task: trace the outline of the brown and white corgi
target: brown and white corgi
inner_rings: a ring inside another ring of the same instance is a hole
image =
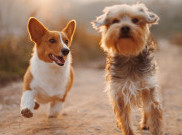
[[[71,20],[61,32],[55,31],[50,31],[40,22],[35,18],[31,17],[28,22],[28,30],[31,40],[35,43],[32,57],[30,61],[30,64],[24,76],[23,92],[22,95],[20,108],[22,116],[29,118],[33,116],[34,109],[38,109],[40,103],[50,103],[49,117],[56,117],[60,112],[62,110],[65,99],[72,86],[74,74],[73,73],[73,69],[71,65],[71,57],[70,48],[73,37],[76,27],[76,20]]]

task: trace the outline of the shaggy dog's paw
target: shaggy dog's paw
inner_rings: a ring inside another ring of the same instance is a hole
[[[117,128],[121,130],[121,125],[119,121],[116,121],[116,124]]]
[[[143,130],[149,130],[149,127],[148,126],[144,126],[140,128]]]
[[[26,117],[27,118],[33,117],[33,113],[29,110],[31,109],[26,108],[24,109],[22,109],[21,112],[22,116]]]
[[[149,126],[145,125],[141,125],[139,128],[140,130],[144,130],[145,131],[149,130]]]

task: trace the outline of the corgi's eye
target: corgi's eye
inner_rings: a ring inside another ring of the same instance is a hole
[[[68,40],[65,40],[65,44],[68,44]]]
[[[50,43],[55,43],[56,41],[56,40],[52,38],[52,39],[49,40]]]
[[[134,24],[138,23],[139,21],[139,19],[137,18],[133,18],[132,21]]]

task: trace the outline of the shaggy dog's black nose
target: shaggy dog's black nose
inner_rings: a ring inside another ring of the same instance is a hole
[[[128,34],[130,31],[130,27],[128,26],[125,26],[121,27],[121,30],[122,34]]]
[[[62,48],[61,51],[64,56],[68,55],[69,51],[70,50],[66,48]]]

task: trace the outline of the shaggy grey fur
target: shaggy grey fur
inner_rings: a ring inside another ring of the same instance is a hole
[[[146,45],[142,52],[137,56],[130,56],[130,57],[117,54],[113,56],[111,56],[108,54],[107,53],[106,68],[106,80],[117,79],[124,79],[129,78],[133,80],[135,80],[138,78],[143,78],[144,76],[153,75],[155,74],[156,70],[156,65],[154,61],[155,61],[153,55],[152,55],[155,49],[155,45],[153,41],[148,41],[146,44]]]

